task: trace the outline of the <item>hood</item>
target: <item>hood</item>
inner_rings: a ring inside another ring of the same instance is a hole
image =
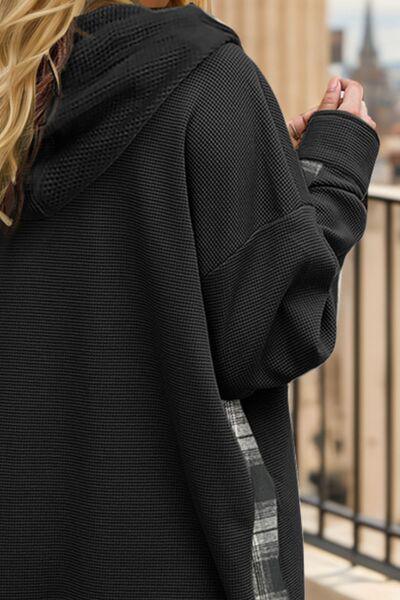
[[[61,75],[61,94],[54,105],[44,130],[43,143],[32,168],[25,178],[25,218],[42,218],[59,210],[106,170],[132,141],[155,112],[181,81],[211,53],[226,42],[240,43],[237,33],[192,3],[183,7],[154,10],[137,5],[111,5],[77,17],[77,25],[86,35],[77,34],[71,55]]]

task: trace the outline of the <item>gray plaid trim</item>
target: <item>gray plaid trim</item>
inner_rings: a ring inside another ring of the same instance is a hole
[[[302,167],[304,176],[308,187],[311,185],[319,175],[324,165],[320,162],[303,159],[300,161]]]
[[[255,518],[253,534],[252,556],[253,579],[255,595],[255,600],[290,600],[281,575],[279,560],[278,526],[277,503],[274,483],[263,461],[256,441],[241,405],[240,399],[232,401],[224,401],[224,406],[230,423],[246,460],[254,487],[255,495]]]

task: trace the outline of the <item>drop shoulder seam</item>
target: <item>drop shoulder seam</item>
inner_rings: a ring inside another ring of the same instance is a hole
[[[306,209],[310,209],[312,213],[316,213],[316,208],[310,203],[304,203],[296,209],[270,221],[261,227],[257,228],[243,243],[230,254],[220,263],[207,272],[202,278],[204,282],[211,276],[221,269],[248,246],[254,239],[274,225],[284,221],[289,218]]]

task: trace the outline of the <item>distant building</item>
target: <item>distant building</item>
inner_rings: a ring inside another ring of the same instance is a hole
[[[381,182],[393,185],[400,185],[400,127],[398,125],[393,128],[393,134],[383,136],[381,143],[381,152],[380,152],[382,163],[384,164],[386,171],[386,179]]]
[[[343,63],[344,33],[342,29],[331,30],[331,63],[335,64],[339,64]]]
[[[372,117],[377,123],[381,133],[390,132],[393,119],[393,113],[395,102],[394,94],[389,83],[388,74],[384,68],[379,64],[379,59],[374,40],[373,29],[373,18],[371,1],[368,0],[366,7],[365,26],[364,36],[361,48],[358,67],[351,73],[351,77],[359,81],[363,84],[365,92],[365,99],[367,103],[369,111]]]
[[[330,77],[337,76],[344,77],[348,77],[348,72],[344,60],[344,50],[346,39],[346,34],[345,30],[341,29],[335,29],[330,31],[330,64],[329,71]]]

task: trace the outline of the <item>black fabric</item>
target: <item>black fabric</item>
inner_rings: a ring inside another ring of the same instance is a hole
[[[35,211],[48,214],[59,208],[104,172],[140,131],[158,108],[188,74],[215,49],[227,42],[241,44],[235,32],[191,3],[185,7],[154,11],[140,6],[118,5],[106,7],[78,17],[77,26],[84,34],[77,32],[73,53],[63,74],[61,101],[55,101],[45,132],[45,144],[32,175]]]
[[[220,51],[224,62],[208,74],[189,125],[187,161],[192,208],[205,306],[215,369],[221,395],[225,400],[240,398],[267,467],[277,487],[281,568],[292,600],[304,599],[302,540],[295,453],[287,400],[287,383],[325,361],[333,351],[336,337],[337,297],[340,269],[349,250],[362,237],[366,224],[366,192],[379,145],[375,132],[361,120],[344,112],[319,111],[312,119],[298,154],[293,151],[278,104],[262,73],[239,48],[230,46]],[[320,164],[307,187],[300,161],[316,161]]]
[[[302,541],[294,448],[287,399],[287,382],[325,361],[335,345],[338,276],[346,253],[361,237],[366,223],[365,194],[378,148],[377,135],[356,116],[327,112],[314,116],[298,156],[292,149],[279,107],[263,76],[244,52],[235,33],[194,6],[155,12],[137,6],[105,8],[80,18],[80,26],[92,33],[78,42],[63,75],[63,94],[50,122],[44,146],[26,183],[27,197],[20,228],[0,255],[0,600],[254,600],[251,573],[251,544],[254,515],[254,493],[245,460],[227,419],[222,400],[240,398],[277,491],[281,568],[291,600],[304,600]],[[324,165],[307,183],[301,166],[306,161]]]

